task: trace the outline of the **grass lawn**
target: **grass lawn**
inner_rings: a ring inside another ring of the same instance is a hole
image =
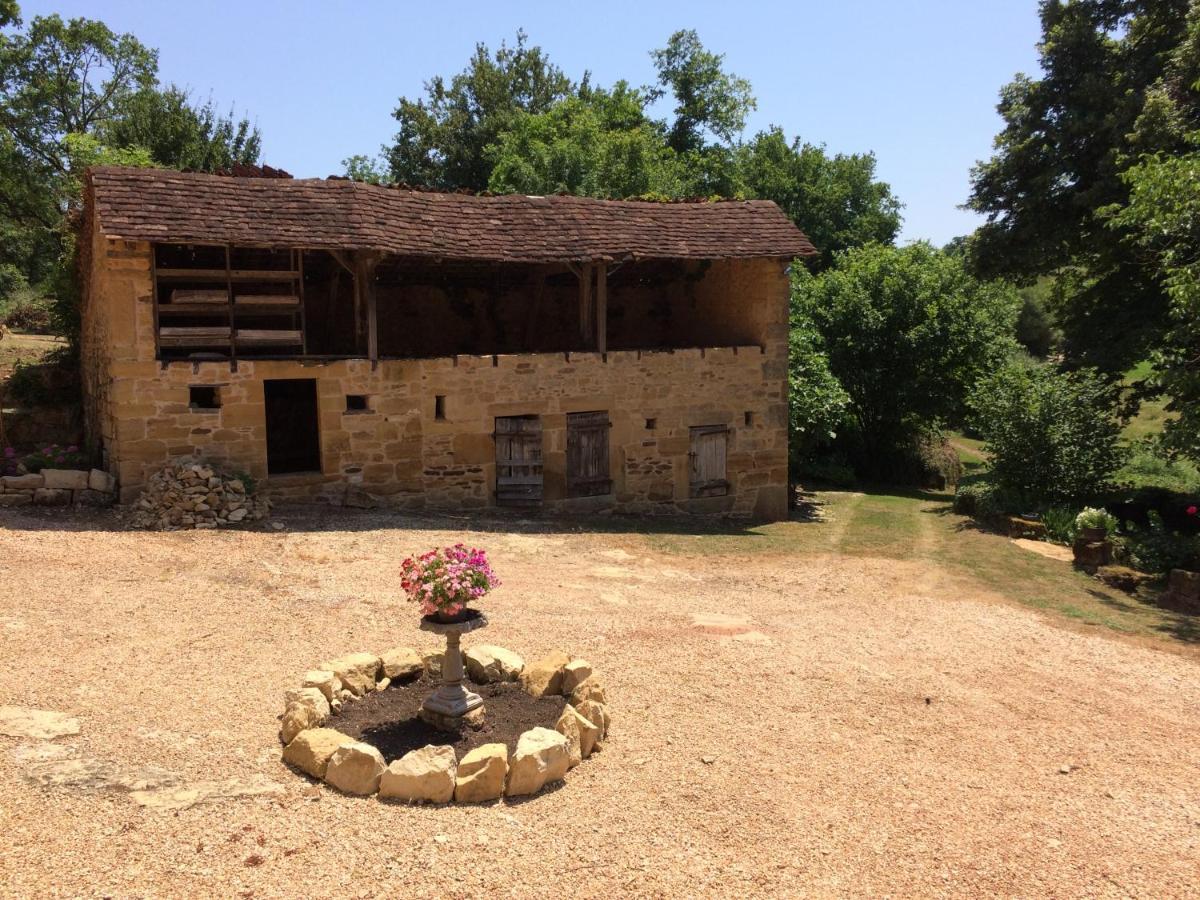
[[[971,519],[952,513],[949,494],[881,490],[873,493],[827,492],[816,495],[824,505],[826,522],[789,522],[750,528],[748,534],[650,535],[650,539],[661,551],[685,555],[788,554],[800,555],[827,554],[861,558],[869,557],[915,563],[927,570],[932,582],[913,590],[986,595],[1037,609],[1060,619],[1130,635],[1178,644],[1200,644],[1200,620],[1164,610],[1116,590],[1058,560],[1049,559],[1022,548],[1002,536],[980,530]]]

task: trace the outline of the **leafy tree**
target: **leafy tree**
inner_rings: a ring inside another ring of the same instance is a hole
[[[819,448],[834,440],[847,420],[847,410],[850,398],[831,370],[821,337],[809,322],[797,322],[789,334],[789,459],[793,468],[805,461]]]
[[[623,81],[617,83],[611,91],[593,87],[556,103],[550,110],[536,115],[521,115],[501,137],[494,151],[495,164],[489,182],[490,191],[535,194],[567,193],[584,196],[615,198],[656,195],[666,197],[679,196],[683,188],[678,156],[664,141],[661,125],[645,116],[646,97]]]
[[[1114,216],[1116,225],[1133,229],[1139,245],[1154,256],[1170,300],[1170,320],[1162,342],[1152,356],[1153,376],[1149,389],[1169,396],[1167,408],[1178,415],[1165,424],[1165,439],[1169,447],[1200,461],[1200,346],[1200,151],[1173,157],[1158,155],[1145,160],[1125,173],[1132,192],[1127,206]]]
[[[1019,76],[1002,90],[999,111],[1006,123],[995,143],[995,156],[975,168],[970,205],[988,218],[975,237],[973,259],[985,276],[1005,275],[1028,280],[1043,274],[1057,274],[1056,314],[1064,333],[1064,346],[1070,361],[1117,373],[1144,357],[1162,332],[1167,308],[1161,287],[1133,249],[1125,232],[1108,227],[1098,212],[1110,204],[1123,203],[1128,193],[1120,175],[1126,155],[1154,135],[1147,119],[1140,138],[1134,134],[1152,87],[1161,83],[1173,50],[1182,43],[1190,0],[1043,0],[1041,7],[1043,39],[1039,45],[1042,78]]]
[[[1057,327],[1049,310],[1050,300],[1054,287],[1052,279],[1043,276],[1037,283],[1019,288],[1018,295],[1022,301],[1016,325],[1016,339],[1032,357],[1044,359],[1058,346],[1062,339],[1061,331]]]
[[[979,380],[969,399],[973,427],[983,438],[991,459],[991,478],[998,487],[1023,503],[1038,505],[1086,501],[1104,489],[1125,457],[1120,443],[1122,423],[1117,415],[1119,388],[1089,369],[1063,373],[1043,364],[1015,360]]]
[[[654,102],[669,92],[675,100],[674,121],[669,130],[668,143],[678,153],[703,150],[707,132],[730,145],[744,129],[746,118],[757,106],[749,82],[724,70],[724,56],[704,49],[696,30],[680,30],[671,35],[665,47],[651,52],[658,75],[657,86],[648,90],[649,99]]]
[[[21,23],[20,11],[19,6],[14,0],[0,0],[0,27]]]
[[[488,151],[522,114],[540,114],[575,91],[575,84],[537,47],[527,46],[527,34],[518,30],[514,47],[503,43],[493,55],[483,43],[478,44],[466,68],[447,83],[438,75],[425,84],[425,98],[414,100],[402,97],[393,115],[400,124],[394,144],[387,152],[393,178],[401,182],[445,188],[486,189],[493,166]]]
[[[158,55],[129,34],[116,34],[100,21],[78,18],[65,22],[57,15],[33,18],[26,32],[3,36],[0,40],[0,129],[9,136],[18,155],[28,161],[31,167],[53,177],[73,174],[64,140],[67,134],[91,134],[116,118],[134,92],[154,85]]]
[[[796,139],[789,144],[781,128],[773,128],[759,134],[738,153],[738,178],[745,195],[773,200],[802,228],[821,252],[820,267],[829,266],[838,252],[870,243],[891,244],[901,224],[900,205],[888,184],[875,179],[875,158],[873,154],[827,156],[823,148]]]
[[[831,268],[816,276],[799,267],[794,272],[792,305],[793,327],[810,324],[821,336],[828,353],[830,369],[850,397],[849,412],[854,427],[847,445],[863,475],[886,476],[889,459],[910,446],[917,437],[942,423],[957,423],[965,416],[965,398],[977,380],[1007,358],[1015,348],[1012,336],[1018,302],[1011,288],[1001,284],[980,282],[967,273],[961,261],[922,242],[902,248],[871,245],[840,253]]]
[[[187,91],[172,85],[164,89],[153,87],[145,88],[128,97],[119,114],[100,129],[105,144],[111,147],[140,147],[146,149],[154,162],[165,167],[209,172],[231,168],[235,164],[252,164],[258,162],[261,150],[261,135],[246,117],[236,120],[233,114],[220,115],[212,98],[202,103],[194,103]]]
[[[346,176],[354,181],[376,184],[386,184],[391,182],[392,178],[385,161],[362,154],[355,154],[341,161]]]

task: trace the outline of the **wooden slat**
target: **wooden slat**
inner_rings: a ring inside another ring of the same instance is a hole
[[[285,308],[299,306],[299,298],[294,295],[248,294],[237,294],[235,298],[235,305],[239,307],[246,306],[280,307]]]
[[[609,448],[610,438],[610,421],[607,411],[571,413],[567,414],[567,480],[569,496],[595,496],[610,493],[611,486]]]
[[[243,345],[296,345],[302,343],[302,336],[300,330],[248,329],[238,329],[235,336],[236,342]]]
[[[607,263],[601,262],[596,266],[597,278],[595,305],[595,312],[596,346],[599,353],[606,353],[607,347]]]
[[[170,305],[183,304],[197,305],[202,304],[222,306],[228,303],[228,293],[223,289],[173,289],[170,296]]]
[[[720,496],[728,493],[727,466],[728,430],[727,426],[699,426],[690,429],[690,493],[692,497]]]
[[[300,272],[292,270],[243,270],[207,269],[172,268],[157,268],[156,275],[161,278],[222,281],[230,278],[236,281],[288,281],[298,279]]]

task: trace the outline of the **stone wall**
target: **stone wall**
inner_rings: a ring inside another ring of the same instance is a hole
[[[92,471],[47,469],[37,473],[0,477],[0,508],[36,505],[43,506],[71,506],[78,505],[107,506],[113,502],[115,486],[113,478],[106,472],[99,470]]]
[[[198,455],[264,480],[269,494],[416,508],[471,508],[493,504],[496,465],[493,435],[496,416],[539,415],[543,426],[544,507],[580,511],[609,507],[625,512],[685,512],[777,519],[786,516],[787,457],[786,335],[787,281],[781,260],[721,261],[718,282],[729,310],[748,309],[739,322],[757,333],[762,345],[651,352],[553,353],[381,361],[374,370],[368,361],[240,361],[235,372],[228,362],[173,363],[165,368],[155,361],[150,245],[96,239],[86,307],[84,384],[91,393],[89,426],[105,448],[107,469],[119,479],[121,500],[134,499],[155,470],[176,457]],[[263,380],[315,378],[318,392],[321,472],[267,478]],[[611,416],[611,497],[566,498],[566,414],[601,409]],[[729,425],[728,466],[729,496],[689,499],[689,426]],[[189,409],[189,386],[217,386],[220,406],[214,410]],[[347,411],[346,395],[367,395],[368,411]],[[443,397],[444,419],[435,415],[435,397]],[[702,295],[705,307],[717,301]]]

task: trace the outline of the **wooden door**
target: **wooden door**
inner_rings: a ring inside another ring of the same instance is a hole
[[[611,493],[612,488],[609,453],[610,433],[610,422],[607,412],[568,413],[567,418],[567,488],[569,497],[599,496]]]
[[[302,472],[317,472],[321,470],[316,379],[283,379],[263,381],[264,393],[268,466],[268,475]]]
[[[727,495],[729,486],[726,465],[729,428],[723,425],[691,427],[690,432],[690,496],[694,498]]]
[[[498,505],[521,506],[540,505],[543,494],[542,431],[540,419],[536,416],[497,417],[495,421],[496,465],[496,500]]]

